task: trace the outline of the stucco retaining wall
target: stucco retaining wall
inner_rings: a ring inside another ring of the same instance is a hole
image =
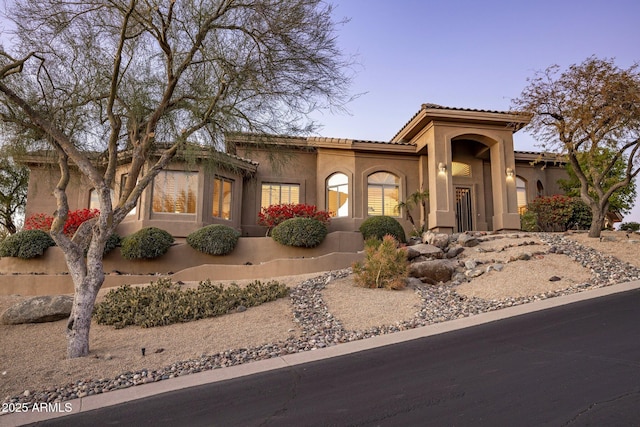
[[[226,256],[212,256],[201,253],[184,244],[176,244],[162,257],[152,260],[129,261],[122,258],[118,249],[109,254],[104,261],[104,269],[107,275],[103,287],[119,286],[123,284],[146,283],[164,276],[183,281],[218,280],[236,280],[311,273],[349,267],[353,262],[362,259],[363,239],[359,232],[335,232],[328,235],[324,242],[316,248],[293,248],[280,245],[269,238],[240,238],[238,244],[232,253]],[[25,260],[13,258],[0,258],[0,295],[53,295],[73,292],[73,285],[65,264],[63,254],[59,248],[53,247],[47,250],[43,256],[37,259]]]

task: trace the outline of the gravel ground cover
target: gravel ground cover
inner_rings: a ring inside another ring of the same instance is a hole
[[[466,251],[466,257],[478,260],[482,266],[505,264],[501,271],[492,270],[463,284],[415,285],[399,292],[353,288],[350,269],[300,277],[281,278],[291,287],[290,297],[237,313],[190,323],[147,329],[132,327],[118,330],[93,324],[92,329],[92,354],[87,358],[68,360],[64,358],[64,321],[33,325],[0,326],[3,345],[0,351],[0,392],[5,402],[57,402],[247,362],[315,349],[473,315],[502,308],[633,280],[640,280],[639,246],[621,239],[605,242],[610,253],[623,250],[635,254],[626,262],[578,241],[582,236],[555,234],[520,234],[511,236],[487,236],[477,248]],[[17,295],[0,299],[0,309],[21,299]],[[147,349],[147,356],[140,355],[141,346]]]

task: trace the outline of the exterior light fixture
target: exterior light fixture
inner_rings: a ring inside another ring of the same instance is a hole
[[[442,162],[441,161],[438,165],[438,169],[440,174],[446,174],[447,169],[446,165]]]
[[[506,167],[506,173],[507,177],[513,179],[514,175],[514,173],[513,169],[508,167],[507,169]]]

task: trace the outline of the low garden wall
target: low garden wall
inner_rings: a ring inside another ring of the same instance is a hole
[[[280,245],[268,237],[250,237],[240,238],[236,247],[230,255],[216,256],[204,254],[183,243],[173,245],[165,255],[152,260],[127,260],[121,257],[118,247],[104,258],[104,270],[107,275],[103,287],[119,286],[123,284],[146,283],[165,275],[183,281],[217,280],[264,279],[279,276],[303,274],[344,268],[348,267],[355,261],[362,259],[363,239],[360,232],[332,232],[317,248],[298,248]],[[73,293],[73,286],[61,250],[55,246],[47,249],[42,257],[26,260],[15,258],[0,258],[0,295],[35,295]]]

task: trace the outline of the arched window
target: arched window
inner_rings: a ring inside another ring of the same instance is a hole
[[[542,183],[539,179],[537,182],[537,196],[540,197],[544,196],[544,188]]]
[[[348,176],[342,173],[334,173],[326,180],[326,208],[330,213],[332,217],[345,217],[349,215]]]
[[[516,175],[516,184],[517,196],[518,212],[521,214],[525,212],[527,207],[527,190],[526,181]]]
[[[399,210],[396,208],[399,201],[399,189],[400,179],[394,174],[387,172],[377,172],[368,176],[368,215],[372,216],[383,215],[397,217],[399,216]]]

